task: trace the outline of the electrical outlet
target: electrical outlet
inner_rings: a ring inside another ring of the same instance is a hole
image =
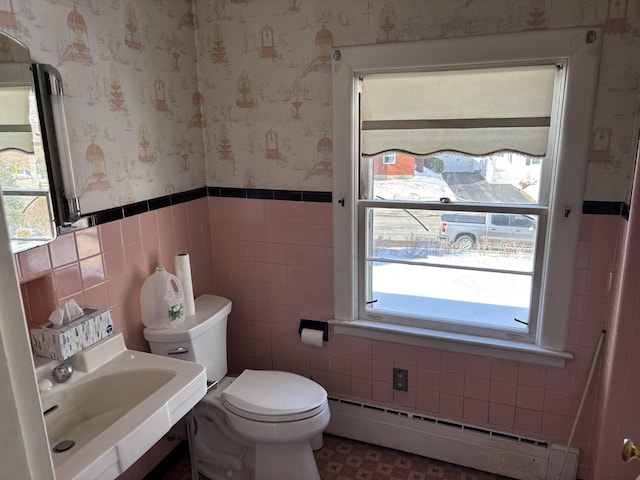
[[[395,390],[408,391],[408,370],[395,368],[393,370],[393,389]]]

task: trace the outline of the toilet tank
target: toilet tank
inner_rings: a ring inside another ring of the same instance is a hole
[[[195,300],[195,316],[184,320],[181,324],[164,329],[144,329],[144,338],[149,342],[151,353],[185,360],[197,362],[205,366],[208,381],[213,382],[218,381],[227,374],[227,358],[226,341],[227,319],[231,309],[231,301],[223,297],[212,295],[202,295]]]

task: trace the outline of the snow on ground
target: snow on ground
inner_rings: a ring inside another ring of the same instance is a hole
[[[414,177],[411,179],[401,179],[379,180],[375,180],[375,196],[388,200],[438,200],[443,197],[447,197],[455,201],[455,195],[441,175],[425,168],[423,172],[414,172]]]
[[[372,268],[372,299],[378,300],[373,306],[373,310],[382,310],[421,316],[426,315],[430,318],[452,319],[459,322],[511,328],[517,331],[526,331],[526,325],[514,321],[514,317],[527,322],[531,291],[531,276],[510,274],[422,265],[411,265],[399,263],[375,263]],[[452,255],[442,262],[452,265],[456,258]],[[483,257],[482,254],[466,254],[472,257]],[[483,258],[476,258],[477,262]]]
[[[522,307],[528,307],[531,287],[531,277],[524,275],[512,275],[482,271],[401,264],[376,264],[373,268],[373,290],[388,293],[489,304],[495,304]]]

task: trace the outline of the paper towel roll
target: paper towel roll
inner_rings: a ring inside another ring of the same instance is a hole
[[[308,329],[304,328],[301,332],[301,338],[303,344],[315,346],[322,347],[323,343],[323,331],[319,330],[312,329]]]
[[[182,286],[184,297],[184,301],[185,317],[188,318],[195,316],[195,306],[192,281],[192,279],[189,254],[186,253],[176,254],[174,261],[176,274]]]

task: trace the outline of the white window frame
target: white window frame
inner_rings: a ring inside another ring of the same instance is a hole
[[[397,163],[397,158],[396,153],[384,153],[386,154],[382,154],[382,165],[396,165]]]
[[[335,47],[333,54],[333,126],[334,168],[333,211],[335,332],[354,336],[558,367],[574,356],[566,348],[576,251],[581,218],[601,46],[601,31],[596,29],[568,29],[542,32],[528,32],[377,45]],[[559,130],[558,157],[551,203],[538,327],[533,342],[482,337],[368,320],[358,318],[358,225],[357,206],[359,149],[357,77],[362,74],[437,68],[473,66],[494,66],[509,62],[538,63],[547,61],[567,61],[567,71],[563,111]]]

